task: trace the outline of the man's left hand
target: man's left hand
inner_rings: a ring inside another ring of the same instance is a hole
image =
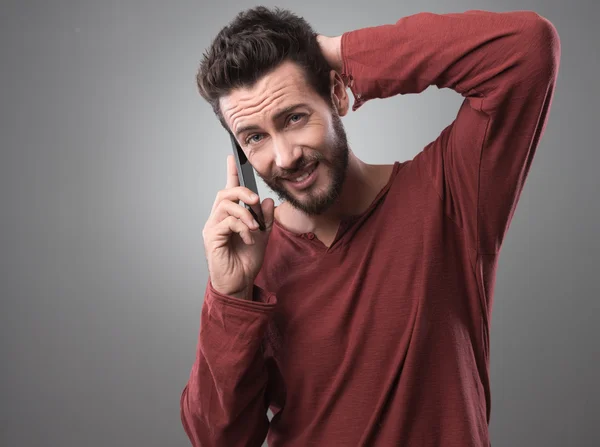
[[[317,35],[317,40],[324,56],[327,61],[332,68],[336,71],[341,74],[343,68],[343,64],[341,52],[341,35],[334,37],[329,37],[322,35]]]

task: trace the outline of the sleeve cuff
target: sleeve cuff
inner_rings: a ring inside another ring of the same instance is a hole
[[[354,99],[352,110],[355,111],[365,103],[367,99],[363,93],[361,93],[360,88],[357,84],[357,78],[359,75],[359,65],[354,63],[350,57],[355,31],[350,31],[342,34],[340,46],[341,46],[340,50],[342,57],[343,67],[341,75],[344,81],[346,81],[353,95]],[[358,81],[360,84],[360,77]]]
[[[207,291],[206,300],[215,300],[220,302],[223,304],[251,311],[264,312],[272,310],[276,307],[277,301],[275,294],[268,292],[256,285],[253,286],[253,297],[252,301],[242,299],[223,294],[215,290],[210,280],[209,279]]]

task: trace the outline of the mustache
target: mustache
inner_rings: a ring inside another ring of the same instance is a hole
[[[322,161],[324,157],[321,155],[314,154],[316,155],[305,156],[297,161],[293,168],[289,169],[278,169],[270,178],[271,181],[277,181],[283,179],[288,178],[304,170],[307,166],[316,162]]]

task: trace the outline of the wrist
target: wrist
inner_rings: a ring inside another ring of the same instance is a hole
[[[249,288],[243,290],[239,292],[236,292],[229,295],[233,297],[235,298],[244,300],[248,301],[252,301],[253,299],[253,287],[249,287]]]
[[[216,293],[225,297],[231,297],[248,301],[252,301],[254,297],[254,287],[253,283],[250,287],[236,291],[233,290],[229,287],[220,284],[216,284],[209,278],[209,287]]]
[[[317,40],[320,46],[323,55],[330,66],[334,70],[340,73],[343,69],[343,63],[341,49],[341,45],[342,35],[334,37],[329,37],[322,35],[318,35]]]
[[[334,61],[334,68],[337,72],[341,73],[343,69],[343,60],[342,56],[341,45],[342,35],[332,38],[332,57]]]

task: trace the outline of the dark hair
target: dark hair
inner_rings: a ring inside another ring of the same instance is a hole
[[[219,104],[219,99],[238,87],[251,87],[262,77],[275,69],[286,60],[295,61],[304,72],[308,83],[322,97],[329,102],[329,73],[331,69],[321,51],[314,31],[304,19],[286,10],[275,8],[271,10],[261,5],[241,12],[217,34],[210,47],[206,50],[197,75],[197,84],[201,95],[212,107],[219,120],[225,129],[229,130],[222,115]]]

